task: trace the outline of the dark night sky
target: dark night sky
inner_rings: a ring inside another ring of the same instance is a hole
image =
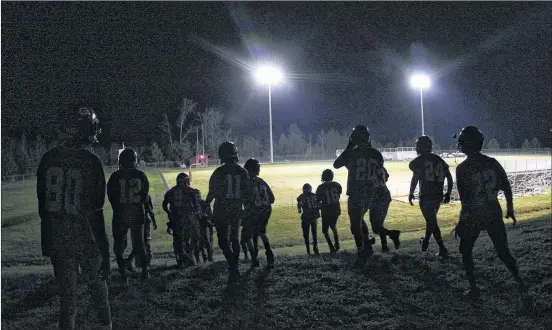
[[[289,77],[285,84],[273,89],[273,114],[276,137],[290,123],[297,122],[302,130],[314,134],[322,128],[349,129],[361,121],[370,128],[376,138],[410,138],[420,133],[419,95],[408,87],[408,73],[417,68],[425,68],[435,76],[432,89],[424,93],[426,133],[440,139],[443,146],[452,143],[451,133],[468,124],[479,125],[487,136],[521,145],[522,139],[536,137],[549,144],[552,124],[552,7],[550,3],[473,2],[469,3],[321,2],[240,3],[188,2],[75,2],[56,3],[34,2],[2,2],[2,136],[46,131],[45,125],[61,107],[83,98],[92,101],[101,115],[111,123],[110,139],[151,140],[160,134],[151,126],[164,112],[173,112],[183,95],[200,102],[201,106],[212,105],[223,108],[234,133],[251,132],[263,140],[268,138],[267,90],[255,85],[247,68],[260,59],[270,59],[282,65]],[[192,35],[212,46],[210,51],[190,39]]]

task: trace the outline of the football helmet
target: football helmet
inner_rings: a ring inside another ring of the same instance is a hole
[[[473,126],[467,126],[461,131],[458,137],[457,148],[466,154],[467,153],[480,152],[482,148],[484,139],[484,135],[482,133],[477,127]]]
[[[133,149],[127,148],[120,153],[119,158],[119,167],[124,168],[135,168],[137,164],[137,154]]]
[[[365,145],[369,145],[370,141],[370,133],[367,127],[363,125],[357,125],[353,130],[350,136],[349,140],[356,146]]]
[[[93,109],[89,106],[82,104],[77,104],[79,105],[70,108],[61,118],[59,130],[63,138],[85,144],[94,144],[98,142],[98,136],[101,132],[99,119]]]
[[[184,186],[189,186],[190,184],[190,180],[189,176],[185,173],[179,173],[176,178],[176,182],[177,186],[183,187]]]
[[[321,179],[323,182],[332,181],[334,177],[334,174],[332,170],[330,169],[326,169],[322,172]]]
[[[423,153],[427,153],[432,152],[432,143],[431,139],[428,136],[424,135],[418,138],[416,142],[416,151],[418,155],[422,154]]]
[[[219,147],[218,152],[221,164],[227,163],[227,162],[231,161],[238,162],[238,151],[237,147],[234,143],[230,141],[227,141],[222,143]]]
[[[305,183],[302,188],[303,192],[304,193],[308,193],[312,192],[312,187],[309,183]]]
[[[257,159],[251,158],[247,160],[244,166],[244,167],[248,172],[250,176],[258,176],[260,172],[260,164]]]

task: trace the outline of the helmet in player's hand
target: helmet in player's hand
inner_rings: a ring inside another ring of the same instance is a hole
[[[260,172],[260,164],[257,159],[252,158],[250,159],[248,159],[245,164],[244,167],[248,172],[250,176],[258,176]]]
[[[127,148],[120,153],[119,158],[119,166],[123,168],[135,168],[137,163],[137,154],[133,149]]]
[[[330,169],[325,169],[322,173],[321,179],[323,182],[332,181],[334,177],[334,174],[332,170]]]
[[[237,147],[233,142],[227,141],[222,143],[219,147],[218,152],[220,160],[222,164],[232,161],[237,163],[239,159],[238,158],[238,151]]]
[[[190,184],[190,180],[189,176],[185,173],[180,173],[177,175],[176,182],[177,186],[182,187],[191,185]]]
[[[308,193],[312,192],[312,187],[309,183],[305,183],[303,186],[302,191],[303,189],[303,193]]]
[[[70,108],[60,120],[60,132],[63,136],[60,137],[83,144],[93,144],[98,142],[98,136],[101,132],[99,120],[96,114],[91,107],[83,104],[78,105]]]
[[[353,130],[351,134],[349,139],[352,144],[356,146],[365,145],[369,145],[370,141],[370,133],[367,127],[363,125],[357,125]]]
[[[459,150],[466,154],[467,153],[480,152],[482,148],[484,139],[484,135],[482,133],[477,127],[473,126],[467,126],[461,131],[458,137],[458,141],[457,146]]]
[[[424,135],[418,138],[416,142],[416,151],[418,155],[422,154],[423,153],[428,153],[432,152],[432,143],[431,139],[428,136]]]

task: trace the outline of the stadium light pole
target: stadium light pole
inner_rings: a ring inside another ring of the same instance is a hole
[[[271,94],[272,92],[272,86],[277,84],[282,81],[283,75],[280,69],[276,67],[269,65],[264,65],[258,67],[255,71],[255,77],[258,82],[264,85],[268,85],[268,92],[269,114],[270,138],[270,163],[273,163],[273,144],[272,121],[272,106],[271,102],[272,98]]]
[[[422,135],[425,135],[424,119],[423,104],[423,90],[426,89],[430,88],[431,84],[431,80],[428,75],[422,73],[418,73],[413,75],[412,75],[410,79],[410,83],[411,87],[415,89],[419,89],[420,95],[421,113],[422,131]]]

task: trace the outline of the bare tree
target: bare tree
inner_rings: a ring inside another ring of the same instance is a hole
[[[179,127],[179,133],[180,131],[179,139],[179,143],[182,144],[188,135],[196,129],[196,127],[189,127],[186,129],[184,128],[186,124],[186,120],[189,114],[193,113],[197,108],[197,104],[196,102],[186,98],[184,98],[181,104],[178,108],[180,113],[177,122],[177,127]]]
[[[161,123],[160,127],[164,133],[168,135],[169,139],[169,145],[173,145],[172,135],[172,131],[171,129],[172,125],[170,124],[169,119],[167,113],[164,113],[164,116],[162,124]]]

